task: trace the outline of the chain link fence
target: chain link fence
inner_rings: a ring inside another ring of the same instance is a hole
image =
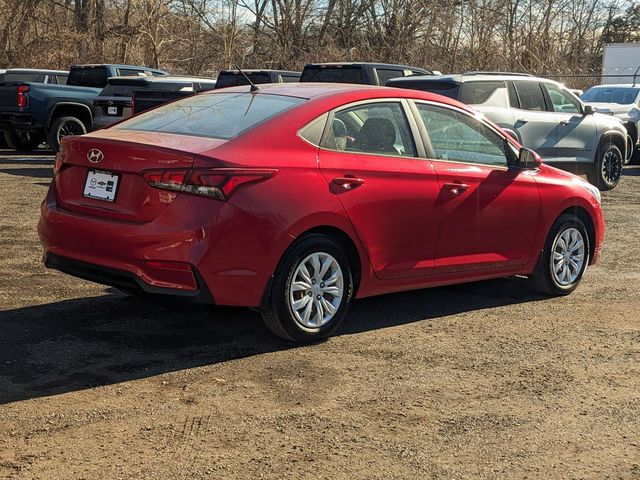
[[[573,72],[549,74],[543,74],[539,76],[555,80],[563,84],[570,89],[576,89],[585,91],[592,86],[604,84],[635,84],[640,85],[640,67],[629,67],[625,68],[618,68],[610,69],[604,72],[599,71],[577,72]]]

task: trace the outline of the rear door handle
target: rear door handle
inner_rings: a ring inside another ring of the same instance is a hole
[[[469,185],[462,183],[446,183],[443,187],[454,195],[459,195],[465,192],[469,187]]]
[[[566,120],[563,120],[559,122],[561,124],[559,125],[568,126],[570,122]]]
[[[350,190],[359,186],[363,184],[365,180],[354,176],[347,175],[343,177],[337,177],[332,179],[333,184],[340,187],[345,190]]]

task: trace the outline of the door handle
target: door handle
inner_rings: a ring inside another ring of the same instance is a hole
[[[443,187],[454,195],[459,195],[465,192],[469,187],[469,185],[462,183],[446,183]]]
[[[354,176],[345,175],[347,176],[333,178],[332,181],[333,184],[338,186],[345,190],[350,190],[359,186],[363,184],[365,180]]]
[[[561,124],[559,125],[568,126],[570,122],[566,120],[563,120],[559,122]]]

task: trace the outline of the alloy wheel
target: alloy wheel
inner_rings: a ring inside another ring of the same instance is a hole
[[[572,227],[559,232],[555,239],[552,247],[551,264],[551,269],[552,275],[557,284],[563,287],[573,284],[579,277],[582,271],[585,260],[585,243],[582,233],[577,229]]]
[[[58,142],[60,142],[63,137],[71,135],[82,135],[86,133],[83,128],[80,124],[74,121],[67,121],[61,125],[57,133]]]
[[[604,153],[601,168],[601,173],[602,177],[607,183],[611,185],[615,183],[621,178],[623,159],[621,158],[618,149],[610,148]]]
[[[315,329],[329,323],[341,305],[344,292],[344,276],[338,261],[330,254],[323,252],[314,252],[306,257],[296,268],[289,289],[289,297],[291,310],[295,319],[302,327]]]

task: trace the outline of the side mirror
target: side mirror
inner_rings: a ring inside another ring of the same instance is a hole
[[[590,105],[585,105],[584,108],[584,114],[587,115],[592,115],[595,113],[595,109]]]
[[[528,169],[535,169],[539,167],[542,163],[542,159],[537,153],[530,149],[524,147],[520,149],[518,159],[518,164],[521,168]]]

